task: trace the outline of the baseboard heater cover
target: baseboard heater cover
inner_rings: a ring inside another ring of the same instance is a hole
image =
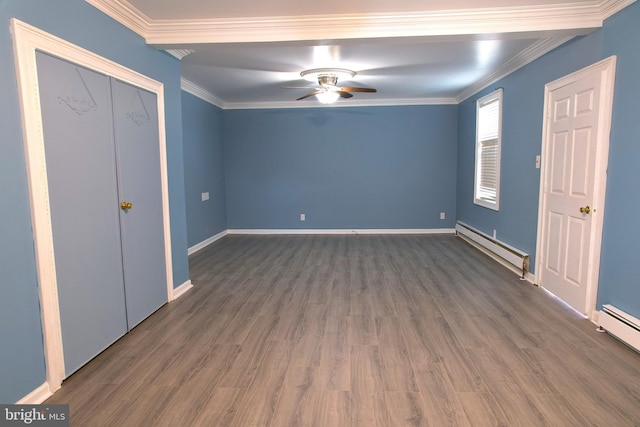
[[[457,222],[455,229],[458,235],[474,243],[486,252],[505,262],[516,269],[523,279],[529,271],[529,254],[525,253],[482,232],[462,222]]]
[[[605,304],[599,312],[598,319],[599,326],[631,347],[640,353],[640,320],[629,314],[609,304]]]

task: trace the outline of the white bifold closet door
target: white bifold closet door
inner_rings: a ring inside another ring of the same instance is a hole
[[[167,301],[157,108],[156,95],[107,76],[38,51],[37,61],[53,239],[65,369],[66,376],[70,375],[135,326]],[[121,203],[131,203],[131,208],[123,209]]]

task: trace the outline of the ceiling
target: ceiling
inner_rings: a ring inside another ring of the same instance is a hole
[[[182,88],[223,108],[316,107],[322,105],[313,97],[300,101],[294,100],[312,91],[314,84],[301,78],[299,73],[308,68],[329,67],[349,68],[357,73],[351,81],[340,81],[338,85],[375,87],[378,93],[356,93],[352,99],[338,101],[334,106],[429,104],[458,103],[575,36],[585,35],[602,26],[603,20],[636,0],[432,0],[326,0],[319,2],[245,0],[232,2],[189,0],[85,0],[142,36],[148,43],[181,59]],[[308,86],[310,89],[287,89],[282,86]]]

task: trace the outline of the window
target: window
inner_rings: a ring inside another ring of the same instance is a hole
[[[474,192],[474,204],[498,211],[499,209],[500,169],[502,106],[502,89],[498,89],[490,94],[479,99],[476,106],[476,146]]]

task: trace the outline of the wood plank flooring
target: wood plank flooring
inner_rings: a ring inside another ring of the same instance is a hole
[[[169,303],[67,380],[48,403],[69,403],[73,426],[272,426],[365,427],[388,426],[640,426],[640,355],[576,315],[542,290],[519,280],[517,276],[452,235],[343,236],[227,236],[189,258],[194,288],[177,301]]]

